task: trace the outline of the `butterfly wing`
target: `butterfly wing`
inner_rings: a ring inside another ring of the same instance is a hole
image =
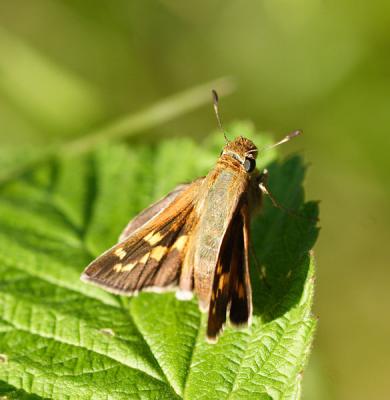
[[[124,240],[117,244],[93,261],[84,271],[82,279],[103,287],[107,290],[118,294],[131,295],[141,290],[150,290],[161,291],[169,289],[177,285],[183,260],[184,250],[188,236],[188,232],[192,226],[189,222],[193,220],[192,216],[198,191],[203,179],[199,179],[183,187],[179,192],[169,198],[170,194],[161,201],[162,210],[155,204],[131,221],[123,234]]]
[[[249,216],[247,204],[241,200],[239,207],[233,217],[224,237],[220,250],[213,280],[208,317],[207,337],[210,342],[215,342],[226,321],[226,315],[229,307],[230,320],[233,324],[238,325],[247,324],[250,320],[252,311],[251,290],[249,271],[248,246],[249,240]]]
[[[176,188],[163,198],[153,204],[141,212],[131,220],[121,234],[119,238],[119,242],[121,242],[128,238],[133,232],[142,226],[153,218],[157,217],[161,212],[175,200],[177,196],[190,186],[192,184],[180,184]]]
[[[249,212],[247,203],[244,203],[240,210],[242,227],[240,226],[238,242],[235,245],[235,253],[232,258],[231,267],[230,298],[230,306],[229,317],[232,324],[237,325],[246,325],[251,323],[252,313],[252,294],[249,267],[249,245],[250,223]]]

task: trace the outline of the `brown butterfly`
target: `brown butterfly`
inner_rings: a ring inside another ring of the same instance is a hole
[[[201,311],[208,312],[207,337],[209,341],[215,342],[226,321],[227,312],[232,325],[250,325],[252,313],[252,298],[249,268],[250,220],[261,207],[263,192],[270,196],[273,203],[278,206],[266,186],[267,171],[260,172],[256,168],[257,146],[250,140],[241,136],[229,142],[225,137],[227,141],[214,169],[209,174],[190,183],[180,185],[162,199],[153,204],[131,220],[120,236],[119,242],[96,259],[85,270],[81,278],[100,286],[113,293],[124,295],[134,295],[141,291],[162,292],[168,290],[176,290],[176,298],[187,301],[196,293]],[[218,95],[213,91],[215,111],[222,130],[218,109]],[[283,143],[300,133],[295,131],[273,146]]]

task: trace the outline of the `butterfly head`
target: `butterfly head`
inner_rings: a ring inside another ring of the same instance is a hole
[[[246,172],[250,173],[255,170],[256,164],[256,159],[258,152],[257,148],[254,143],[250,140],[241,136],[230,141],[226,144],[222,152],[222,155],[227,155],[232,157],[241,163]]]

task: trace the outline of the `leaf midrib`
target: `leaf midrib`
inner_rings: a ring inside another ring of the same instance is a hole
[[[172,391],[178,396],[180,396],[180,395],[176,390],[169,379],[166,372],[158,361],[153,352],[151,347],[143,335],[140,329],[135,320],[128,311],[128,310],[124,305],[122,301],[120,302],[121,306],[119,308],[123,310],[125,314],[128,319],[136,329],[139,336],[148,349],[154,361],[155,361],[159,368],[166,382]]]

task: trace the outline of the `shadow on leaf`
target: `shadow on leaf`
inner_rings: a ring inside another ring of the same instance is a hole
[[[294,156],[281,163],[275,162],[268,167],[270,179],[269,186],[272,193],[279,203],[285,207],[296,211],[303,218],[292,216],[285,212],[272,206],[268,198],[264,200],[262,214],[253,221],[252,228],[252,244],[258,263],[252,261],[251,275],[253,290],[253,300],[254,314],[262,317],[264,321],[268,322],[277,318],[299,303],[306,279],[309,266],[309,252],[317,239],[318,231],[316,219],[318,215],[318,204],[314,202],[304,202],[304,196],[303,183],[306,169],[300,156]]]

